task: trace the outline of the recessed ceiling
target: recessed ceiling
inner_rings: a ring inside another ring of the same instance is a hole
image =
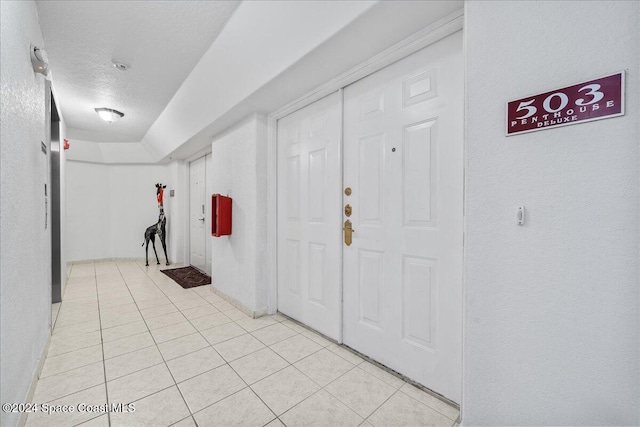
[[[41,28],[49,61],[57,103],[65,119],[68,137],[97,142],[137,142],[141,140],[194,67],[219,34],[237,7],[240,1],[38,1],[37,6]],[[100,107],[112,108],[125,113],[124,118],[115,123],[105,123],[93,110]],[[130,66],[127,71],[120,71],[111,64],[115,59]]]

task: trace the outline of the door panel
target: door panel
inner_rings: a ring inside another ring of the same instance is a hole
[[[354,191],[342,201],[352,205],[353,243],[344,247],[344,340],[346,344],[456,402],[460,402],[461,364],[461,318],[463,199],[463,77],[461,33],[457,33],[349,86],[344,91],[344,185]]]
[[[340,98],[336,92],[278,121],[278,310],[334,339],[340,338],[341,282],[341,147]]]
[[[206,189],[205,172],[206,163],[205,156],[190,163],[190,264],[202,271],[206,271],[206,257],[205,224],[206,220],[205,205],[205,193]]]

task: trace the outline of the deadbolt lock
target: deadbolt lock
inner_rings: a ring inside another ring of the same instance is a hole
[[[352,213],[352,208],[348,203],[344,208],[344,212],[347,217],[350,217]]]
[[[344,194],[348,196],[350,196],[352,193],[352,189],[350,187],[346,187],[344,191]]]

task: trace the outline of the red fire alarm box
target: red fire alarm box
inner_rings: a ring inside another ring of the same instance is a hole
[[[212,217],[211,232],[212,236],[218,237],[232,234],[232,198],[218,194],[212,194]]]

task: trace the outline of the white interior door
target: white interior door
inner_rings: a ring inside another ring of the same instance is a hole
[[[461,324],[463,232],[463,86],[462,36],[459,32],[347,87],[344,92],[344,186],[352,188],[352,194],[344,197],[344,203],[352,204],[353,244],[344,247],[344,343],[456,402],[461,402]]]
[[[341,158],[340,139],[341,135],[340,100],[338,93],[334,93],[278,121],[277,133],[278,161],[278,310],[334,339],[340,339],[341,323],[341,188]]]
[[[206,217],[205,212],[205,191],[206,187],[205,174],[205,169],[206,163],[204,157],[190,163],[190,260],[190,264],[204,272],[206,268],[205,221]]]

